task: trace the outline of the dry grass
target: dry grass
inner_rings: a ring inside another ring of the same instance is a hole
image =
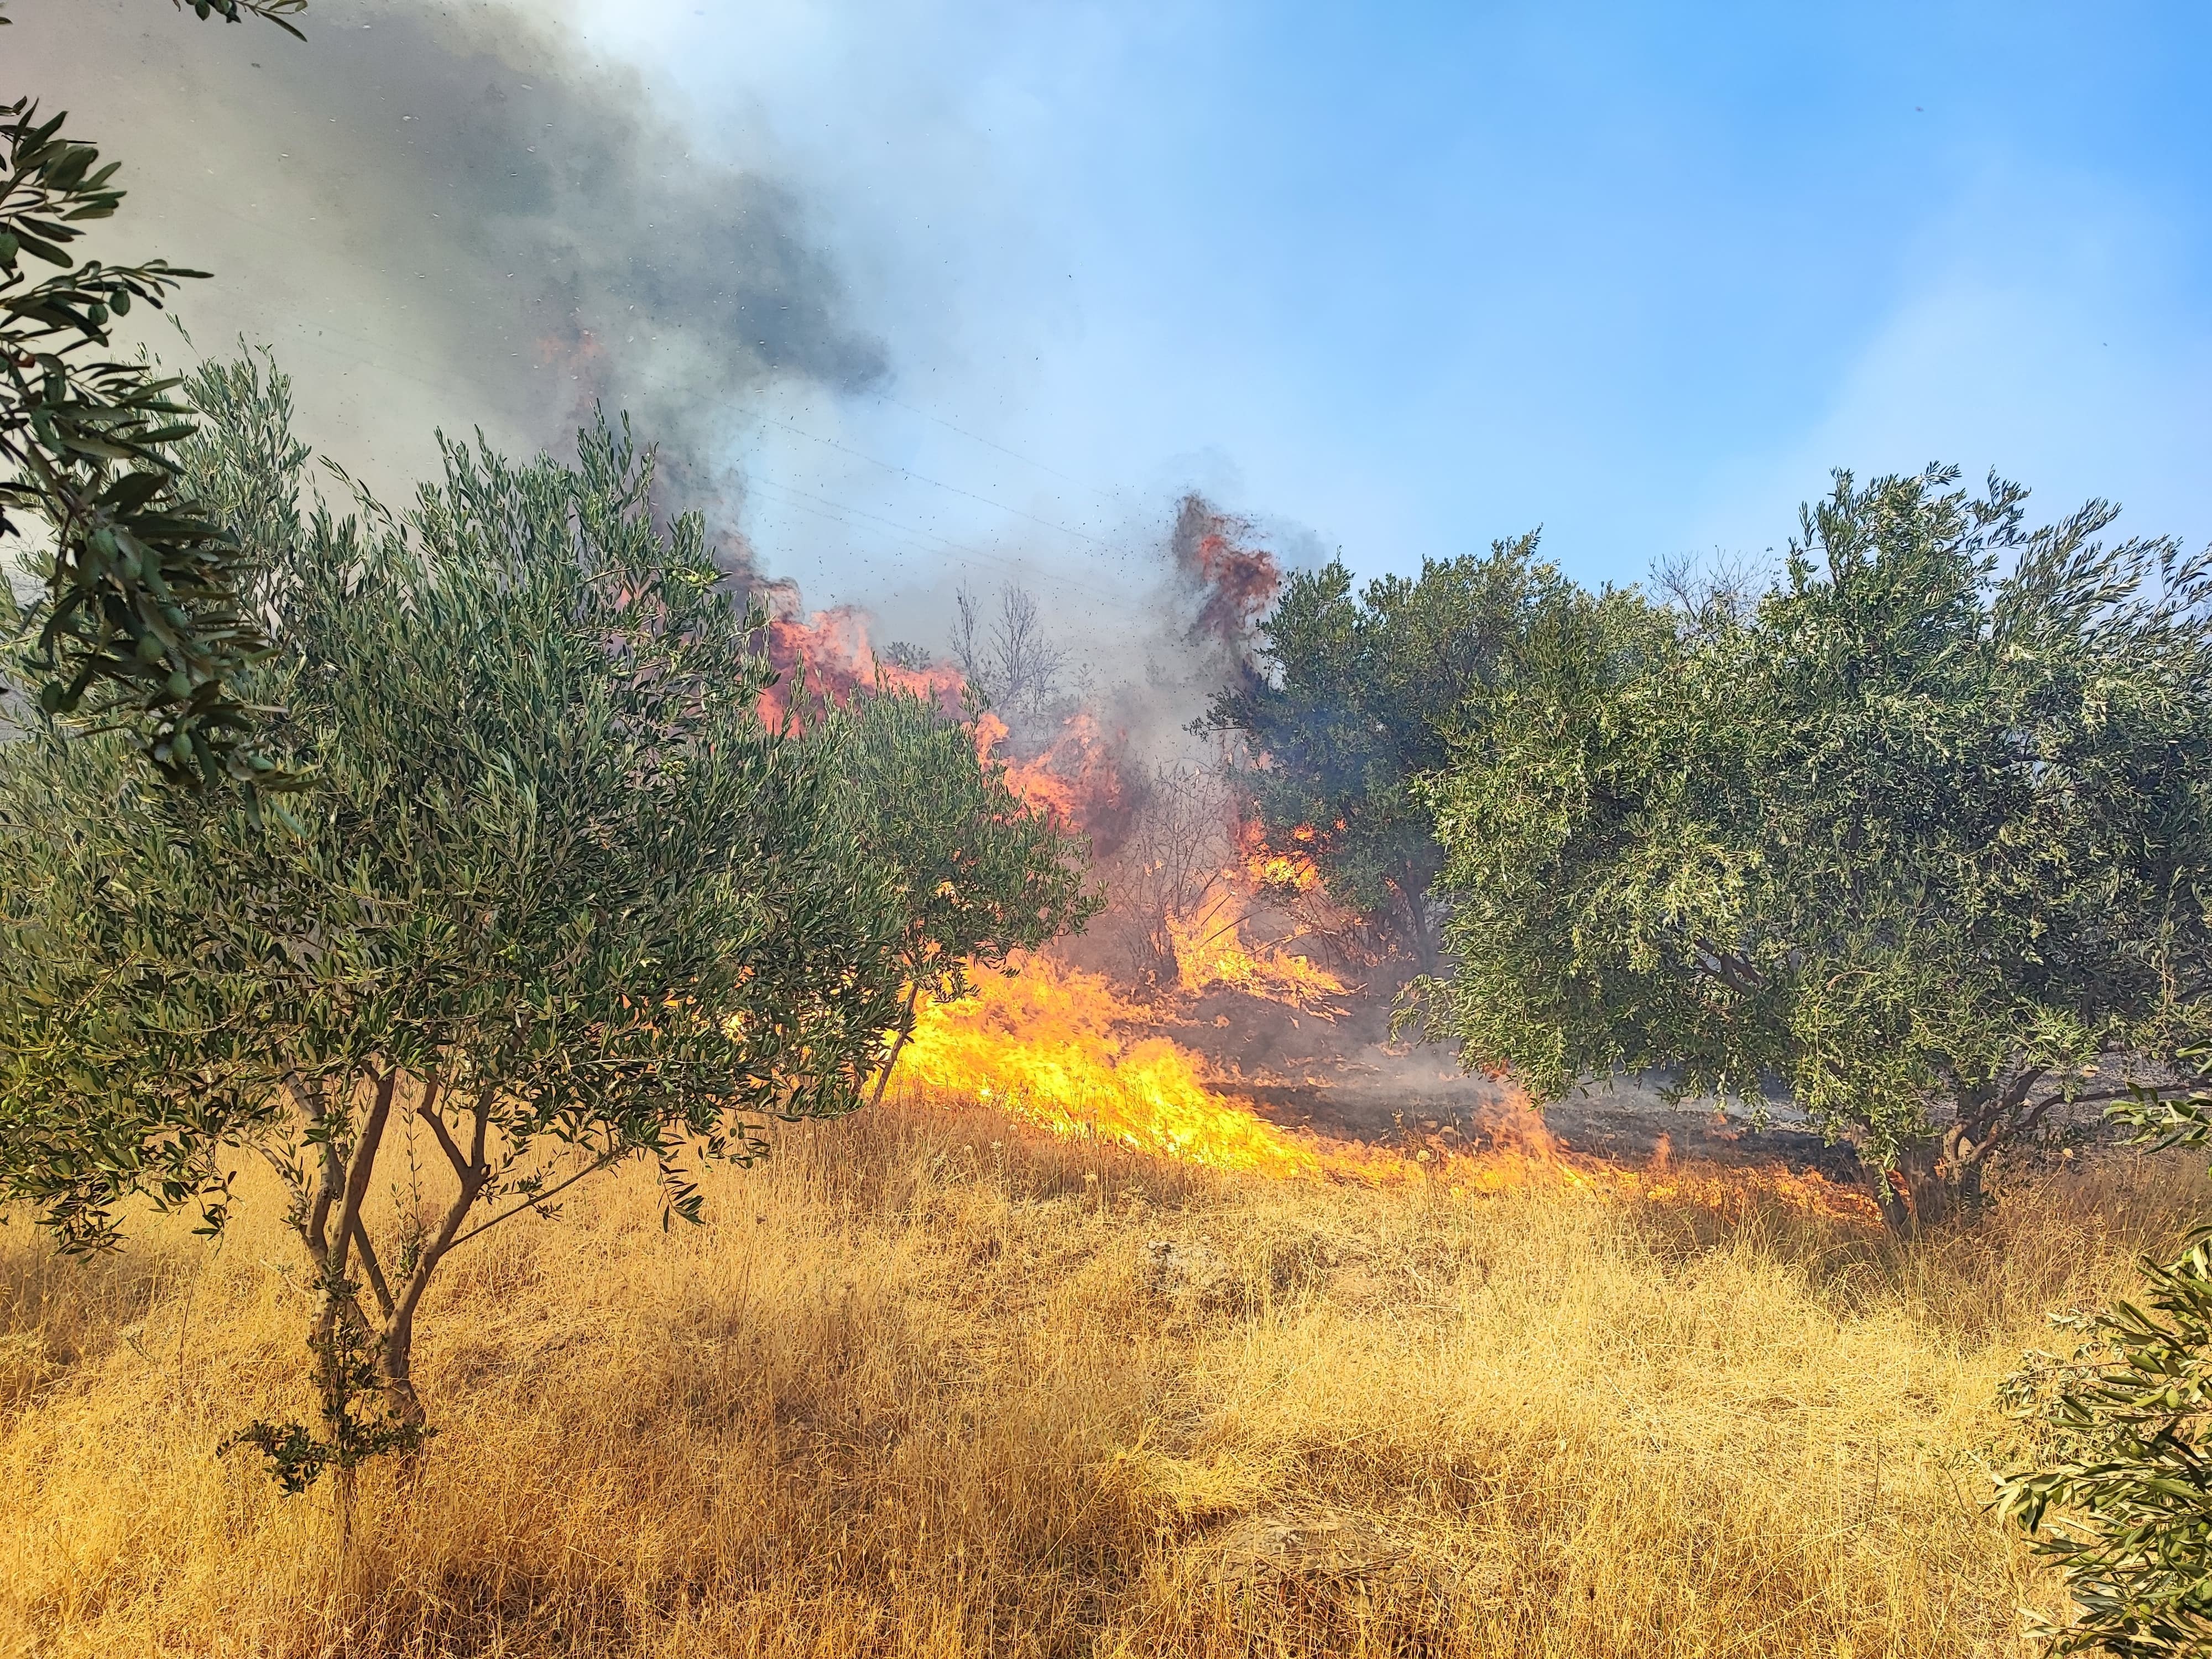
[[[266,1206],[250,1206],[218,1249],[150,1221],[117,1260],[59,1265],[18,1224],[0,1237],[0,1647],[33,1654],[981,1654],[2015,1655],[2019,1604],[2051,1605],[2054,1588],[1982,1511],[1993,1386],[2054,1306],[2105,1297],[2208,1195],[2192,1171],[2128,1164],[2014,1193],[1978,1235],[1902,1247],[1773,1213],[1725,1225],[1697,1210],[1625,1206],[1544,1188],[1472,1201],[1228,1180],[1018,1133],[983,1115],[909,1108],[790,1134],[771,1166],[711,1184],[712,1226],[663,1233],[647,1182],[617,1177],[554,1222],[518,1221],[450,1264],[417,1363],[441,1431],[416,1474],[382,1468],[366,1480],[353,1557],[336,1565],[328,1496],[288,1499],[216,1441],[248,1416],[298,1412],[305,1297]]]

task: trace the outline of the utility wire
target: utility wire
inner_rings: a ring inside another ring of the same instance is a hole
[[[757,485],[799,500],[781,501],[772,495],[769,498],[774,504],[807,512],[832,520],[855,530],[874,530],[922,553],[971,559],[1018,574],[1025,571],[1021,561],[946,538],[934,532],[828,501],[757,471],[748,476],[748,485]],[[1054,575],[1053,585],[1073,589],[1109,604],[1121,596],[1077,578]],[[915,536],[927,536],[941,545],[930,548],[911,538]]]
[[[1118,498],[1115,493],[1086,483],[1053,466],[969,431],[926,410],[884,393],[871,394],[877,402],[899,408],[988,448],[1067,482],[1106,502],[1114,503]]]
[[[764,414],[757,416],[761,421],[905,477],[936,487],[1100,547],[1109,545],[1103,538],[1066,526],[978,494],[915,472],[910,469],[882,459]]]
[[[295,322],[301,341],[333,356],[350,360],[423,386],[473,395],[479,388],[440,372],[444,365],[325,323],[309,324],[303,319]],[[937,488],[1103,549],[1112,548],[1107,540],[869,454],[770,416],[756,412],[759,420],[906,478]],[[905,401],[878,392],[876,401],[894,405],[979,445],[1067,482],[1106,502],[1115,499],[1108,493],[1033,458],[1024,455]],[[951,551],[1011,569],[1020,568],[1017,562],[921,529],[809,496],[830,510],[828,515],[849,524],[848,513],[905,533],[927,536]],[[229,203],[204,197],[188,187],[171,185],[167,191],[271,240],[291,240],[259,219],[246,216]],[[320,335],[335,335],[368,349],[354,354],[306,335],[310,325]],[[1114,596],[1079,580],[1065,580],[1061,584],[1105,599]],[[433,371],[431,377],[409,373],[392,361],[395,356]],[[805,495],[790,484],[763,478],[790,494]]]

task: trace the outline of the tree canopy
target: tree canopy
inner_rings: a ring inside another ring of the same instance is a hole
[[[649,458],[605,424],[584,433],[575,468],[447,445],[445,477],[398,516],[363,498],[350,516],[297,507],[306,452],[288,438],[285,382],[249,363],[203,372],[189,390],[215,419],[179,455],[186,482],[252,556],[246,592],[271,622],[272,650],[240,682],[272,710],[270,732],[312,766],[316,786],[264,825],[238,792],[183,793],[142,785],[119,739],[61,741],[51,723],[0,750],[0,854],[17,876],[0,900],[0,1191],[31,1203],[76,1248],[112,1242],[118,1200],[139,1191],[223,1218],[230,1158],[252,1148],[281,1172],[324,1299],[316,1340],[325,1427],[260,1425],[256,1440],[293,1482],[406,1439],[421,1423],[409,1368],[414,1314],[448,1252],[598,1167],[641,1156],[658,1161],[671,1213],[696,1215],[696,1157],[750,1159],[769,1119],[824,1115],[857,1104],[920,971],[957,981],[958,953],[991,954],[1049,934],[1080,911],[1056,836],[1026,822],[962,731],[892,703],[800,735],[762,722],[761,617],[730,594],[696,517],[654,526]],[[402,1128],[426,1133],[451,1170],[444,1207],[422,1229],[374,1241],[361,1206],[382,1146]],[[994,826],[983,849],[927,845],[945,801]],[[365,1419],[348,1402],[373,1381],[384,1415]],[[921,840],[889,830],[902,808]]]
[[[1753,603],[1668,611],[1631,591],[1580,595],[1548,611],[1504,674],[1474,691],[1457,719],[1449,763],[1425,787],[1443,848],[1452,974],[1425,987],[1425,1019],[1473,1065],[1510,1066],[1546,1097],[1593,1073],[1672,1067],[1683,1090],[1758,1097],[1778,1085],[1880,1168],[1899,1170],[1923,1218],[1974,1195],[1986,1157],[2062,1108],[2186,1085],[2208,1032],[2212,860],[2212,581],[2169,540],[2100,541],[2115,511],[2101,501],[2031,532],[2020,488],[1995,480],[1978,496],[1934,470],[1857,486],[1847,474],[1804,517],[1783,580]],[[1877,1194],[1902,1220],[1905,1200],[1887,1181]]]
[[[2008,1414],[2024,1431],[2016,1466],[1996,1473],[1996,1511],[2029,1534],[2034,1553],[2063,1571],[2074,1608],[2063,1627],[2031,1616],[2027,1633],[2048,1640],[2052,1655],[2100,1651],[2124,1659],[2184,1659],[2212,1645],[2212,1502],[2208,1502],[2208,1425],[2212,1425],[2212,1228],[2197,1226],[2177,1260],[2142,1259],[2139,1291],[2100,1310],[2054,1314],[2051,1323],[2075,1338],[2069,1355],[2032,1351],[2000,1390]],[[2114,1108],[2111,1115],[2132,1126],[2136,1144],[2160,1152],[2212,1146],[2212,1097],[2160,1097],[2146,1093]]]
[[[973,723],[949,720],[926,698],[883,688],[825,713],[814,729],[832,754],[843,782],[860,797],[864,844],[894,875],[903,921],[896,951],[908,991],[890,1053],[879,1073],[874,1095],[880,1099],[921,1000],[951,1001],[971,994],[970,966],[1001,966],[1014,954],[1080,927],[1102,903],[1086,880],[1084,844],[1045,814],[1026,808],[1006,790],[1002,764],[981,759]]]
[[[248,799],[297,783],[290,770],[247,738],[254,717],[233,689],[237,675],[266,647],[261,627],[239,592],[247,552],[184,484],[171,452],[194,430],[191,408],[176,395],[179,384],[142,359],[115,356],[110,331],[138,304],[158,309],[183,282],[207,275],[157,259],[122,266],[77,255],[87,225],[112,217],[125,197],[94,146],[64,137],[63,115],[45,116],[27,95],[0,106],[0,574],[14,544],[27,558],[40,592],[26,615],[8,583],[0,580],[0,627],[36,641],[17,662],[44,713],[76,717],[87,727],[125,731],[166,781],[198,787],[224,778],[248,786]],[[259,15],[297,38],[292,21],[307,0],[190,0],[200,20]]]
[[[1239,776],[1271,848],[1311,857],[1334,899],[1369,918],[1428,969],[1435,966],[1437,921],[1430,891],[1442,862],[1432,811],[1418,780],[1445,763],[1451,718],[1467,697],[1487,684],[1535,615],[1563,597],[1567,586],[1552,566],[1537,562],[1535,533],[1494,544],[1488,555],[1425,562],[1419,577],[1382,576],[1357,592],[1342,562],[1291,574],[1257,632],[1258,676],[1214,697],[1206,724],[1243,736],[1250,757]]]

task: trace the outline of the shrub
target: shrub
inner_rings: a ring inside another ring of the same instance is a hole
[[[2142,1261],[2143,1295],[2095,1313],[2057,1316],[2056,1322],[2081,1338],[2067,1359],[2032,1352],[2002,1390],[2012,1415],[2032,1428],[2038,1461],[1999,1480],[1997,1510],[2033,1535],[2038,1552],[2063,1567],[2077,1612],[2068,1626],[2035,1626],[2060,1654],[2101,1649],[2123,1659],[2172,1659],[2212,1651],[2212,1228],[2204,1228],[2175,1261]],[[2161,1147],[2203,1145],[2212,1133],[2211,1102],[2142,1099],[2114,1113],[2136,1126],[2141,1139]]]
[[[1928,1221],[1974,1206],[1988,1158],[2074,1106],[2118,1100],[2137,1085],[2188,1092],[2197,1073],[2185,1055],[2212,1033],[2212,933],[2200,896],[2212,883],[2212,568],[2167,540],[2101,540],[2117,510],[2101,501],[2031,530],[2021,488],[1997,481],[1972,495],[1943,469],[1857,485],[1846,475],[1807,514],[1783,580],[1753,601],[1662,610],[1633,591],[1580,596],[1550,609],[1462,708],[1450,761],[1427,785],[1443,850],[1451,976],[1429,987],[1429,1028],[1457,1041],[1469,1066],[1511,1067],[1542,1097],[1593,1073],[1671,1067],[1684,1091],[1762,1097],[1778,1083],[1827,1133],[1857,1143],[1893,1222]]]

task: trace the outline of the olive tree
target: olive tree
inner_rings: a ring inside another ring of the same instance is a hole
[[[1013,954],[1082,927],[1102,902],[1086,879],[1087,848],[1047,814],[1026,806],[1005,787],[1003,765],[982,757],[973,721],[948,720],[930,700],[885,688],[861,694],[810,725],[857,800],[864,846],[892,872],[901,915],[897,955],[906,991],[889,1052],[877,1076],[872,1098],[880,1102],[922,999],[947,1002],[971,994],[970,966],[1003,966]]]
[[[2198,1237],[2178,1260],[2142,1263],[2143,1285],[2135,1299],[2061,1322],[2078,1340],[2067,1358],[2034,1352],[2005,1385],[2006,1404],[2031,1431],[2036,1460],[1999,1478],[1997,1510],[2030,1534],[2037,1553],[2063,1570],[2075,1609],[2065,1624],[2031,1626],[2059,1654],[2100,1650],[2126,1659],[2182,1659],[2212,1647],[2212,1454],[2203,1427],[2212,1417],[2212,1237]]]
[[[2032,1352],[2001,1389],[2008,1413],[2026,1431],[2021,1463],[1996,1476],[1996,1510],[2029,1534],[2035,1552],[2063,1571],[2074,1607],[2061,1626],[2031,1619],[2031,1633],[2048,1640],[2055,1655],[2101,1650],[2124,1659],[2179,1659],[2212,1648],[2212,1229],[2197,1228],[2178,1259],[2142,1261],[2141,1291],[2104,1310],[2054,1316],[2053,1323],[2076,1338],[2068,1356]],[[2162,1099],[2145,1095],[2113,1108],[2113,1115],[2133,1125],[2137,1142],[2160,1150],[2212,1145],[2212,1098]]]
[[[1342,562],[1292,574],[1256,634],[1260,673],[1216,695],[1205,723],[1209,729],[1242,734],[1248,756],[1237,778],[1272,848],[1310,856],[1333,899],[1364,917],[1427,971],[1437,967],[1439,915],[1431,891],[1442,861],[1433,814],[1419,780],[1444,764],[1450,720],[1469,694],[1491,679],[1534,614],[1563,589],[1556,570],[1536,561],[1534,533],[1496,544],[1486,556],[1425,561],[1419,577],[1382,576],[1356,592]]]
[[[2115,510],[2100,502],[2031,532],[2019,488],[1996,481],[1975,497],[1937,469],[1860,486],[1839,473],[1832,495],[1807,510],[1784,578],[1753,604],[1668,611],[1630,591],[1583,595],[1549,613],[1504,675],[1462,708],[1449,763],[1426,784],[1443,848],[1452,974],[1425,987],[1424,1018],[1473,1064],[1511,1066],[1546,1097],[1591,1073],[1673,1067],[1685,1092],[1790,1093],[1826,1131],[1858,1142],[1892,1221],[1936,1218],[1976,1200],[1990,1156],[2073,1107],[2188,1088],[2211,1018],[2212,580],[2169,540],[2100,541]]]
[[[605,423],[583,434],[574,468],[447,444],[444,477],[404,513],[297,508],[303,452],[283,437],[284,382],[250,367],[202,375],[194,395],[227,416],[184,457],[189,483],[257,556],[252,598],[270,621],[272,650],[241,684],[273,714],[270,732],[312,766],[316,786],[258,827],[239,793],[158,789],[115,740],[59,742],[50,726],[0,750],[0,855],[14,875],[0,899],[0,1193],[30,1203],[73,1249],[113,1243],[122,1200],[138,1193],[222,1220],[236,1156],[262,1156],[280,1176],[319,1297],[312,1341],[321,1424],[259,1423],[246,1432],[291,1487],[419,1437],[424,1420],[411,1370],[415,1328],[439,1267],[453,1253],[611,1164],[654,1159],[671,1215],[698,1215],[697,1160],[758,1154],[766,1122],[847,1110],[880,1064],[913,970],[900,886],[831,745],[768,731],[755,709],[770,673],[754,643],[761,618],[728,592],[695,517],[658,528],[649,511],[650,459]],[[383,1157],[404,1123],[423,1131],[447,1165],[444,1195],[429,1211],[374,1225],[368,1200]]]
[[[165,781],[198,787],[223,777],[248,786],[248,797],[296,785],[296,776],[246,739],[254,718],[233,683],[266,646],[260,626],[239,590],[248,552],[183,483],[172,451],[194,430],[191,407],[178,396],[179,383],[138,357],[116,356],[111,330],[137,306],[159,308],[184,282],[207,275],[156,259],[125,265],[79,256],[87,227],[113,216],[125,197],[94,146],[66,137],[63,115],[46,116],[27,94],[0,105],[0,625],[35,642],[16,662],[42,711],[127,732]],[[306,0],[191,0],[198,18],[260,15],[290,33]],[[29,567],[38,597],[24,615],[7,583],[13,553]]]

